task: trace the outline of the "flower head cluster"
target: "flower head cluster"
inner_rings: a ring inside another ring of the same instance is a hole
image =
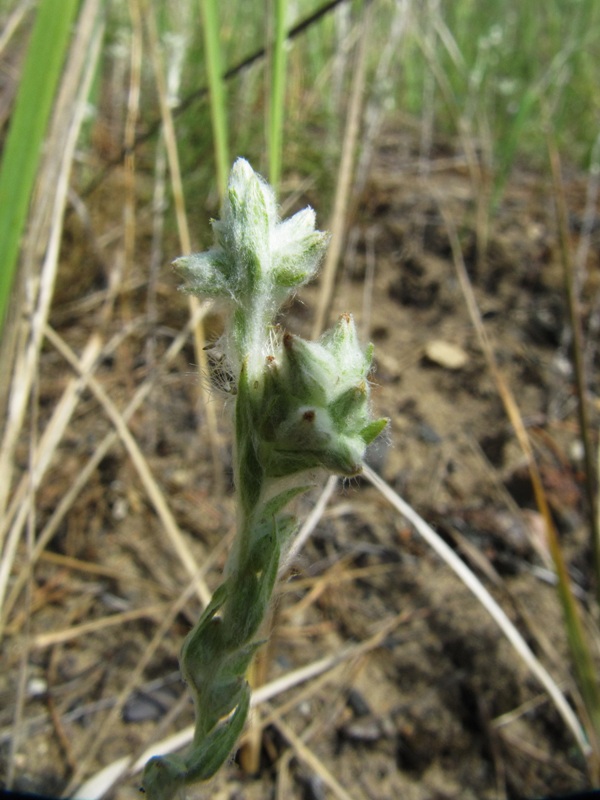
[[[373,349],[370,345],[365,353],[360,346],[352,316],[345,314],[339,318],[337,325],[325,334],[319,342],[309,342],[290,334],[284,336],[279,357],[268,359],[264,392],[257,413],[257,426],[261,440],[260,453],[267,477],[283,477],[303,470],[323,467],[334,473],[349,476],[359,473],[366,446],[371,443],[387,424],[387,419],[371,420],[369,409],[369,384],[367,378],[371,365]]]
[[[274,190],[254,172],[248,162],[240,158],[233,165],[220,219],[212,222],[215,244],[209,251],[180,258],[173,264],[185,279],[187,292],[223,301],[234,311],[231,335],[226,343],[228,359],[236,372],[245,358],[249,358],[252,365],[257,364],[264,355],[268,338],[268,328],[280,306],[295,289],[312,278],[316,272],[327,245],[328,235],[315,229],[315,212],[308,207],[284,222],[279,220]]]

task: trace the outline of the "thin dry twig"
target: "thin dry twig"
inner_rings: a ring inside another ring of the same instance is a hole
[[[279,571],[279,578],[285,573],[312,533],[323,515],[326,506],[333,493],[338,480],[336,476],[332,475],[328,479],[315,505],[303,524],[282,561]]]
[[[317,774],[339,800],[353,800],[353,796],[343,787],[315,754],[277,713],[273,712],[273,720],[276,726],[285,738],[293,748],[298,758]]]
[[[361,30],[344,137],[331,224],[329,225],[332,235],[321,277],[322,287],[311,338],[318,338],[326,324],[331,305],[334,289],[337,268],[342,248],[350,191],[355,153],[359,134],[366,76],[367,56],[370,39],[369,34],[373,13],[373,4],[369,3],[365,9],[361,25]]]

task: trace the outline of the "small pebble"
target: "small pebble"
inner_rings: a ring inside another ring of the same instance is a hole
[[[48,688],[46,680],[42,678],[32,678],[28,681],[27,688],[27,694],[30,698],[34,697],[38,697],[45,694]]]
[[[424,349],[424,355],[427,360],[432,363],[443,368],[451,370],[458,370],[464,367],[468,361],[468,357],[465,351],[458,346],[442,340],[433,340],[428,342]]]
[[[347,703],[357,717],[366,716],[371,712],[370,706],[362,694],[357,689],[351,688],[348,694]]]
[[[582,461],[585,455],[583,443],[581,440],[577,439],[570,444],[569,451],[570,458],[574,461]]]

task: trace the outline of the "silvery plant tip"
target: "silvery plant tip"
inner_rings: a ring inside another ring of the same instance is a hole
[[[228,354],[232,367],[240,368],[242,359],[247,357],[251,365],[257,364],[268,349],[268,329],[279,308],[296,288],[307,282],[315,275],[325,251],[330,236],[315,229],[315,212],[308,207],[285,221],[279,220],[274,191],[252,168],[246,160],[240,158],[233,164],[223,205],[221,219],[213,221],[214,245],[208,252],[181,257],[174,262],[174,267],[184,279],[184,290],[199,296],[224,301],[231,312],[233,322],[228,343]]]

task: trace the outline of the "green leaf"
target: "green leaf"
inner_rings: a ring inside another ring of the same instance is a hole
[[[360,436],[367,446],[372,443],[381,433],[389,423],[389,418],[380,418],[380,419],[373,421],[368,424],[360,431]]]
[[[199,746],[193,748],[185,760],[188,767],[185,778],[185,784],[206,780],[213,776],[228,758],[242,732],[247,716],[250,705],[250,689],[246,683],[243,688],[240,702],[236,710],[229,719],[218,726],[205,738]],[[157,798],[156,800],[169,800],[169,798]],[[153,796],[148,800],[155,800]]]
[[[337,431],[348,433],[354,433],[360,430],[368,418],[368,386],[365,380],[358,385],[351,387],[342,393],[332,402],[328,405],[328,409]]]
[[[269,176],[271,184],[277,189],[281,171],[282,149],[283,117],[285,94],[286,38],[286,22],[287,0],[276,0],[274,7],[274,41],[271,47],[271,68],[268,136],[270,169]]]
[[[198,744],[194,744],[186,756],[153,757],[145,766],[142,784],[147,800],[171,800],[184,785],[212,777],[227,759],[243,729],[250,705],[250,689],[245,683],[242,688],[239,705],[235,711],[227,720],[220,724]]]
[[[142,785],[147,800],[171,800],[184,785],[187,768],[184,758],[175,755],[164,757],[155,757],[149,760],[144,769]]]
[[[228,137],[226,105],[226,85],[223,79],[223,73],[221,47],[222,38],[220,34],[218,15],[218,0],[201,0],[200,7],[203,23],[205,58],[205,63],[209,81],[211,118],[213,131],[217,171],[219,192],[222,198],[226,189],[227,177],[229,166]]]
[[[18,258],[20,243],[28,214],[29,204],[41,156],[43,139],[46,133],[49,115],[67,50],[72,23],[79,5],[78,0],[61,0],[59,9],[54,0],[42,0],[39,5],[30,41],[0,166],[0,252],[3,256],[0,271],[0,331],[3,325]]]

